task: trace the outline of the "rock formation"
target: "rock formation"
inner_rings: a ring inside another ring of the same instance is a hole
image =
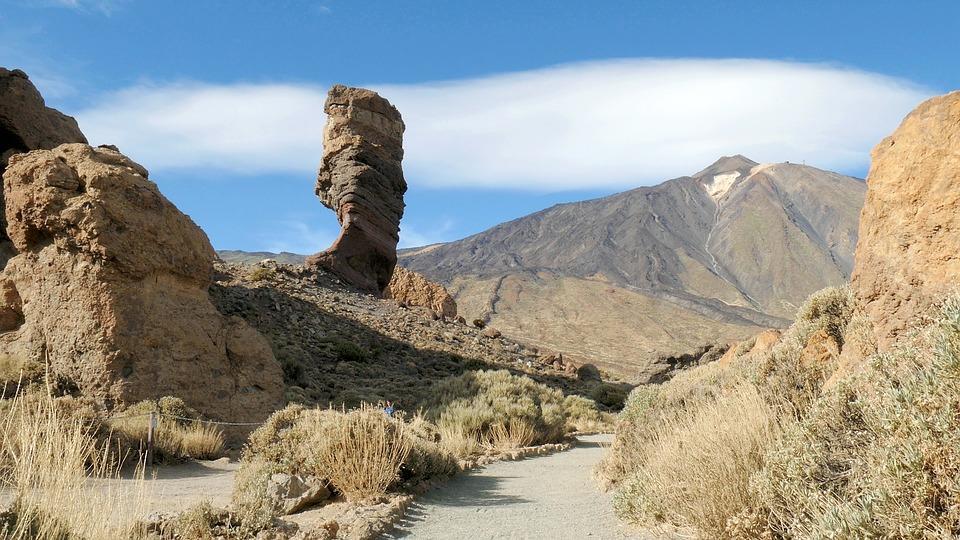
[[[960,91],[927,100],[908,115],[896,131],[873,148],[866,200],[861,216],[852,287],[860,305],[873,324],[878,346],[886,348],[936,302],[957,285],[956,276],[960,274],[960,144]]]
[[[384,298],[391,298],[408,305],[426,307],[445,317],[452,318],[457,317],[457,305],[453,298],[444,287],[428,280],[420,274],[398,266],[394,271],[391,279],[383,294]]]
[[[9,235],[18,251],[0,275],[2,296],[0,354],[49,362],[51,372],[70,381],[84,393],[114,405],[174,394],[212,419],[258,422],[279,406],[283,394],[282,373],[265,339],[238,317],[223,317],[211,303],[207,290],[212,280],[214,252],[205,234],[159,192],[144,168],[111,148],[70,144],[13,156],[4,175],[5,206]]]
[[[51,149],[63,143],[87,143],[86,139],[74,119],[46,106],[42,97],[23,71],[0,68],[0,176],[1,178],[11,156],[18,153],[40,149]],[[5,222],[0,214],[0,268],[12,254],[12,246],[5,232]]]
[[[324,108],[328,117],[324,132],[324,152],[316,186],[316,193],[324,205],[336,212],[342,227],[339,237],[330,248],[307,259],[307,266],[326,268],[361,290],[379,294],[388,286],[397,260],[396,249],[399,238],[399,225],[404,209],[403,196],[407,188],[401,166],[403,156],[402,139],[404,124],[398,110],[373,91],[336,85],[329,92]]]

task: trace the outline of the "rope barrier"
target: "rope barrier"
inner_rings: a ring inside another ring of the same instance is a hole
[[[209,424],[231,426],[259,426],[263,423],[251,422],[227,422],[207,420],[198,419],[163,413],[145,413],[143,414],[113,417],[109,418],[110,421],[114,420],[131,419],[146,417],[148,417],[152,414],[158,417],[162,417],[190,422],[200,422]]]

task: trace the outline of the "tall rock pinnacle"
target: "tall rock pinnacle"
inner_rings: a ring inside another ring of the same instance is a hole
[[[324,205],[336,212],[342,228],[338,238],[330,248],[307,259],[307,265],[329,270],[359,289],[378,294],[382,293],[389,283],[397,260],[396,249],[399,238],[399,225],[404,209],[403,196],[407,188],[401,166],[403,155],[402,138],[405,127],[399,111],[385,99],[370,90],[336,85],[329,92],[324,109],[328,116],[324,132],[324,153],[316,184],[316,193]]]

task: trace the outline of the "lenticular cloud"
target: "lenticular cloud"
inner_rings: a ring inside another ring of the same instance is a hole
[[[834,66],[761,60],[669,60],[640,59],[581,63],[473,79],[406,85],[369,84],[399,108],[407,126],[404,164],[408,181],[414,185],[452,187],[464,186],[543,190],[634,187],[693,172],[723,155],[743,154],[757,161],[802,161],[823,168],[845,171],[863,168],[869,161],[869,149],[893,129],[916,104],[934,92],[897,78]],[[93,142],[115,144],[151,169],[206,168],[242,173],[313,173],[321,155],[324,85],[181,84],[131,87],[106,96],[95,106],[77,115],[81,125]]]

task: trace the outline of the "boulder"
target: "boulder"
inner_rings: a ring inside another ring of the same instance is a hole
[[[11,156],[15,154],[40,149],[51,149],[65,143],[86,143],[87,141],[74,119],[46,106],[43,98],[23,71],[0,68],[0,178],[2,176]],[[5,232],[6,223],[0,213],[0,267],[13,253],[11,244]],[[0,208],[4,203],[0,199]]]
[[[474,319],[472,322],[473,326],[479,329],[483,329],[486,325],[485,321],[481,319]]]
[[[331,493],[324,482],[316,477],[305,477],[283,473],[277,473],[270,476],[266,491],[268,499],[270,499],[279,515],[287,515],[299,512],[326,500],[330,497]]]
[[[852,284],[859,305],[872,322],[878,345],[881,349],[888,348],[937,302],[955,287],[960,273],[960,183],[960,92],[953,92],[924,102],[906,117],[893,134],[882,141],[873,149],[871,167],[868,175],[866,201],[861,215]]]
[[[389,284],[397,261],[396,248],[399,238],[399,225],[404,209],[403,196],[407,188],[401,166],[403,155],[402,138],[405,127],[399,112],[385,99],[370,90],[336,85],[329,92],[325,105],[327,120],[324,131],[324,152],[316,184],[316,194],[324,205],[335,211],[342,227],[339,236],[330,248],[307,259],[307,267],[322,268],[332,272],[359,289],[370,293],[381,294]]]
[[[399,303],[406,305],[427,307],[438,313],[441,317],[453,318],[457,316],[457,305],[453,298],[443,286],[428,280],[420,274],[397,266],[387,287],[383,293],[383,298],[394,299]]]
[[[491,327],[487,327],[489,328],[484,329],[482,333],[483,336],[491,339],[495,339],[501,337],[501,332]]]
[[[601,373],[595,365],[587,363],[578,367],[576,372],[579,380],[586,381],[602,381]]]
[[[85,394],[110,405],[174,395],[213,420],[263,421],[282,401],[283,375],[267,341],[238,317],[223,317],[210,301],[208,290],[213,274],[214,251],[202,230],[163,196],[142,167],[113,149],[70,144],[13,156],[3,177],[7,230],[17,251],[0,274],[3,323],[0,335],[0,353],[48,363],[52,373],[70,380]]]

